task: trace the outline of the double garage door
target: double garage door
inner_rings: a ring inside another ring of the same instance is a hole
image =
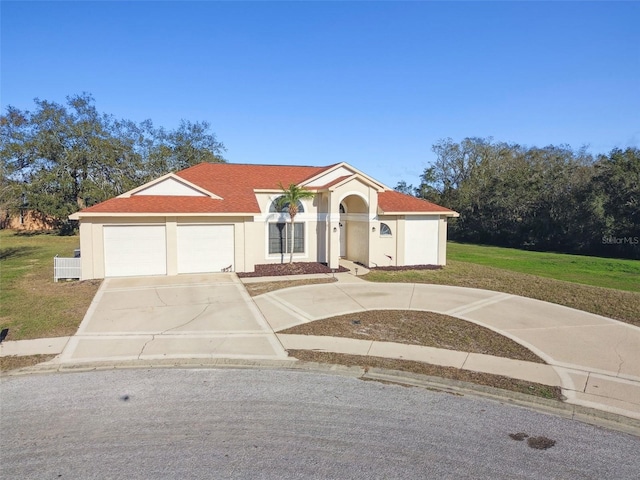
[[[233,225],[178,225],[175,242],[169,242],[169,245],[175,245],[175,249],[167,247],[167,228],[163,225],[109,225],[103,227],[104,245],[105,277],[128,276],[167,275],[167,265],[173,263],[173,256],[176,256],[177,273],[192,273],[219,272],[229,267],[233,270],[234,258],[234,242]]]

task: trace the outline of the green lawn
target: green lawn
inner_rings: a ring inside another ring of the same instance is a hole
[[[72,257],[74,249],[79,247],[79,236],[60,236],[53,234],[18,234],[9,230],[0,230],[0,328],[9,328],[8,340],[14,340],[52,336],[62,336],[74,334],[99,285],[100,281],[72,282],[61,281],[56,284],[53,280],[53,259],[56,254],[63,257]]]
[[[447,248],[447,255],[449,260],[465,262],[566,281],[588,285],[640,292],[640,260],[625,260],[586,256],[529,251],[506,248],[449,242]]]

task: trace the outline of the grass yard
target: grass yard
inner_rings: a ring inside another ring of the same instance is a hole
[[[497,247],[455,243],[450,241],[447,246],[447,255],[449,260],[464,262],[488,266],[570,282],[601,287],[640,292],[640,261],[553,253],[539,252]]]
[[[56,254],[63,257],[73,257],[73,250],[79,246],[79,236],[58,236],[54,234],[21,234],[8,230],[0,230],[0,328],[9,328],[8,340],[74,335],[101,281],[62,281],[57,283],[53,282],[53,258]]]

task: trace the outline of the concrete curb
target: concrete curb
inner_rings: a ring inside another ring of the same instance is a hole
[[[377,381],[409,387],[414,387],[456,395],[470,395],[572,420],[640,437],[640,420],[616,414],[577,405],[572,405],[558,401],[461,381],[400,371],[376,368],[349,367],[344,365],[309,362],[294,360],[253,360],[217,358],[219,359],[174,359],[103,362],[63,363],[65,364],[47,363],[0,373],[0,377],[4,382],[8,378],[26,375],[86,372],[117,369],[188,368],[217,369],[225,368],[252,369],[276,369],[345,376],[367,381]]]

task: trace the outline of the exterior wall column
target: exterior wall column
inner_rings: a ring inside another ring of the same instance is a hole
[[[405,217],[403,216],[397,216],[396,253],[396,266],[405,266]]]
[[[446,258],[447,236],[447,216],[441,216],[438,223],[438,265],[446,266]]]
[[[328,201],[327,224],[328,238],[327,244],[328,248],[328,266],[332,269],[338,269],[339,267],[340,246],[339,217],[339,205],[334,205],[334,200],[335,198],[330,191]]]
[[[234,271],[239,272],[254,271],[254,264],[248,261],[249,254],[246,242],[247,237],[246,232],[247,223],[253,222],[253,218],[249,217],[244,217],[241,223],[234,222]]]
[[[166,217],[165,220],[166,248],[166,253],[167,263],[166,267],[167,275],[178,275],[178,260],[177,231],[177,217]]]
[[[93,263],[93,248],[92,225],[91,223],[87,223],[80,221],[79,229],[80,233],[81,268],[81,280],[84,280],[96,278],[94,275]]]

